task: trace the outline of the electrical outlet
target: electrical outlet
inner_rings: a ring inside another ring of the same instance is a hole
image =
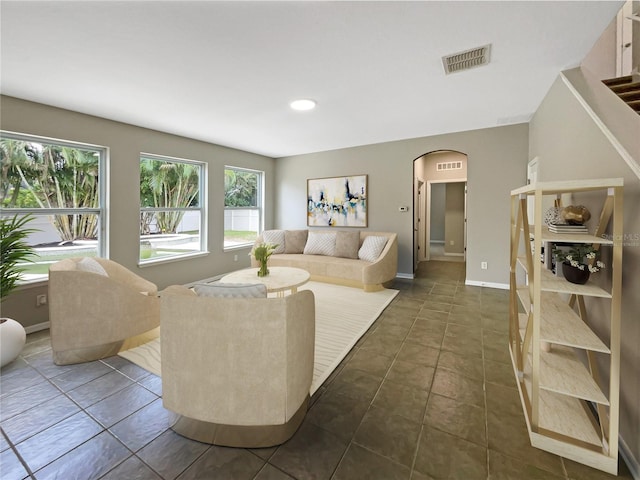
[[[488,263],[486,262],[481,262],[481,269],[486,270],[488,269]]]
[[[36,296],[36,306],[42,306],[47,304],[47,295],[45,294],[41,294]]]
[[[454,240],[450,240],[449,244],[452,246],[455,244]]]
[[[238,260],[238,256],[236,253],[234,256],[234,262],[237,262]]]

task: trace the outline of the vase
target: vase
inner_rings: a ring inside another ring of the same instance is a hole
[[[21,324],[14,320],[9,318],[0,318],[0,366],[3,367],[14,360],[21,353],[26,341],[26,333],[24,328]]]
[[[264,262],[260,262],[260,267],[257,273],[258,277],[264,277],[268,275],[269,273],[269,271],[267,267],[267,261],[262,261]]]
[[[572,283],[581,285],[586,283],[589,279],[590,273],[588,266],[584,265],[584,270],[579,269],[578,267],[574,267],[569,263],[563,261],[562,268],[563,274],[566,280]]]

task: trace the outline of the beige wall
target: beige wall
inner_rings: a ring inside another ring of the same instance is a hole
[[[248,248],[224,253],[223,250],[224,166],[229,165],[266,171],[266,225],[272,223],[275,160],[266,157],[173,135],[8,97],[1,96],[2,117],[0,127],[4,130],[109,147],[109,202],[108,219],[110,236],[108,242],[109,257],[162,288],[170,284],[182,284],[210,277],[249,265]],[[139,152],[144,152],[202,161],[208,164],[208,243],[209,255],[202,257],[141,268],[137,267],[139,236]],[[46,292],[46,286],[40,286],[6,300],[2,305],[3,315],[11,316],[27,326],[46,321],[44,308],[35,309],[35,294]],[[238,254],[238,262],[233,262],[234,254]]]
[[[413,161],[424,154],[440,150],[454,150],[468,155],[467,240],[467,281],[482,284],[497,284],[507,287],[509,280],[509,253],[510,190],[526,183],[526,167],[528,160],[528,124],[515,125],[468,131],[282,158],[276,161],[276,209],[275,226],[281,228],[306,228],[306,179],[368,173],[368,210],[369,220],[368,229],[397,232],[399,240],[399,274],[413,276],[413,215],[409,212],[399,212],[397,207],[413,205]],[[481,261],[488,261],[488,270],[480,270]]]
[[[564,82],[559,77],[552,86],[530,123],[530,138],[529,157],[539,157],[539,181],[622,177],[624,181],[624,234],[622,285],[621,358],[621,384],[620,433],[637,463],[640,459],[640,347],[640,271],[640,181],[571,93]],[[609,336],[609,300],[590,298],[587,304],[590,322],[593,328],[605,342]],[[587,206],[597,219],[601,199],[586,195],[573,197],[573,204],[581,203]],[[609,374],[604,361],[601,368],[607,381]],[[600,272],[594,277],[598,281],[604,281],[607,277]]]
[[[446,254],[464,254],[464,183],[446,183],[445,245],[444,249]]]

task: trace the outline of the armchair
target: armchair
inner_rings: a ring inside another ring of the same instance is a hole
[[[300,425],[306,413],[313,374],[315,335],[315,311],[314,296],[311,291],[302,291],[283,298],[227,298],[200,296],[185,287],[176,285],[163,290],[161,301],[161,352],[163,405],[179,415],[172,429],[183,436],[205,443],[235,447],[256,448],[277,445],[289,439]]]
[[[100,258],[83,257],[66,259],[51,265],[49,272],[49,307],[50,333],[54,363],[60,365],[87,362],[117,354],[125,340],[147,332],[159,326],[160,320],[160,301],[157,294],[157,286],[111,260]]]

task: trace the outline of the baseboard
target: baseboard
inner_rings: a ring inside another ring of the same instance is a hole
[[[620,435],[619,437],[619,451],[620,455],[627,466],[634,480],[640,480],[640,464],[633,454],[624,440]]]
[[[464,285],[485,287],[498,289],[509,290],[509,284],[505,284],[492,282],[487,282],[470,280],[466,280]]]
[[[431,240],[430,243],[437,244],[443,244],[446,242],[443,240]]]
[[[47,322],[43,322],[38,324],[25,327],[25,332],[28,334],[43,330],[49,329],[50,327],[50,323],[48,320]]]
[[[464,253],[451,253],[445,252],[444,255],[447,256],[453,256],[460,257],[464,256]]]
[[[407,279],[414,279],[416,275],[412,274],[402,273],[397,273],[396,276],[396,278]]]

